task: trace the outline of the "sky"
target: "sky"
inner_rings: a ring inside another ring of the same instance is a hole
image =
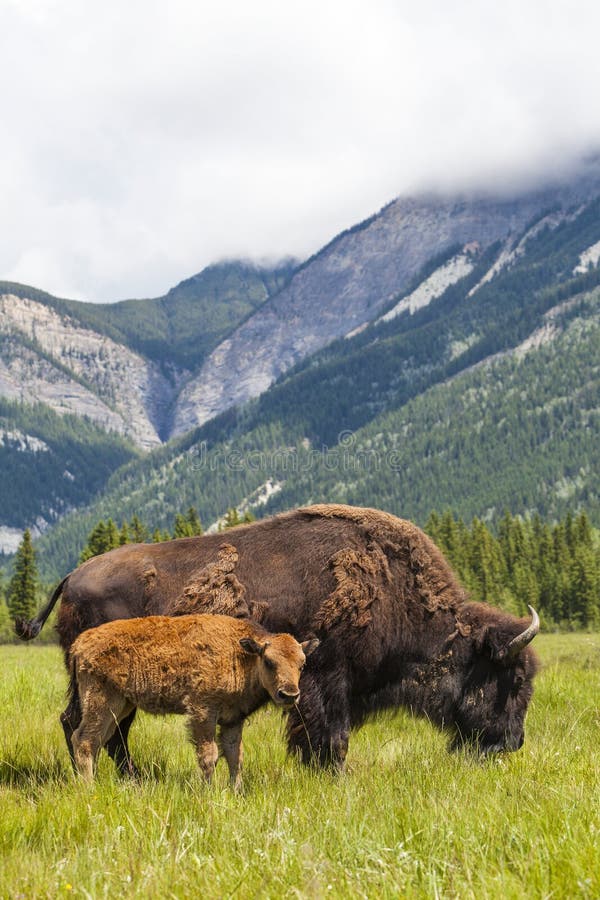
[[[285,256],[307,257],[340,231],[369,215],[396,196],[421,190],[507,189],[561,174],[600,148],[599,57],[600,5],[592,0],[493,0],[396,0],[167,0],[102,0],[0,0],[0,279],[23,282],[62,296],[103,302],[130,297],[157,296],[210,263],[237,256],[270,262]]]

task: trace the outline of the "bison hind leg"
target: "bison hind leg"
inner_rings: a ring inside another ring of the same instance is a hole
[[[60,720],[65,737],[70,758],[74,769],[76,770],[75,760],[72,740],[74,732],[79,726],[81,722],[81,710],[77,693],[70,698],[67,706],[60,716]]]

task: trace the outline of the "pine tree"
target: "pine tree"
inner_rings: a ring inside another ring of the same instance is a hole
[[[16,554],[14,574],[9,584],[7,598],[9,611],[13,619],[20,618],[29,619],[34,615],[36,607],[36,589],[38,576],[35,558],[35,552],[32,544],[30,530],[26,529]]]
[[[116,526],[113,520],[109,519],[106,523],[102,520],[99,521],[89,534],[87,542],[80,555],[79,562],[81,563],[92,557],[99,555],[117,547],[120,543],[120,536]]]
[[[107,522],[106,531],[107,550],[114,549],[120,545],[120,538],[119,531],[113,519],[109,518]]]
[[[583,545],[587,547],[593,547],[593,534],[591,524],[585,511],[582,511],[577,518],[575,524],[575,534],[578,545]]]
[[[148,541],[149,535],[148,529],[146,527],[141,521],[136,513],[130,521],[129,526],[130,540],[134,543],[143,543]]]
[[[201,535],[203,531],[201,522],[196,509],[194,506],[189,506],[186,516],[191,535]]]
[[[232,528],[240,524],[240,519],[238,510],[234,507],[232,507],[227,510],[224,520],[222,528],[224,530]]]
[[[600,623],[600,609],[598,596],[599,576],[597,558],[591,549],[584,546],[577,549],[571,564],[569,591],[570,597],[570,617],[577,626],[587,628],[597,628]]]
[[[174,530],[173,535],[175,539],[188,537],[192,536],[191,527],[186,517],[182,513],[177,513],[175,517]]]

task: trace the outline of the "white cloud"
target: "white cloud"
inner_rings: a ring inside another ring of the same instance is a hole
[[[94,4],[77,0],[0,0],[0,122],[0,277],[28,282],[56,293],[99,300],[155,295],[216,259],[233,255],[269,256],[310,254],[340,229],[369,214],[397,194],[421,187],[505,183],[562,166],[600,145],[600,108],[597,102],[600,65],[597,43],[600,10],[589,2],[456,0],[451,4],[429,0],[407,3],[378,0],[278,0],[204,2],[151,0]]]

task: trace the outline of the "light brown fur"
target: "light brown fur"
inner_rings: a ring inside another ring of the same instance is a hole
[[[86,780],[92,780],[95,760],[99,751],[111,737],[121,720],[137,707],[152,713],[175,713],[188,715],[200,766],[208,782],[212,778],[218,755],[215,739],[217,724],[220,728],[221,749],[228,763],[232,787],[239,788],[242,752],[241,739],[244,719],[270,697],[279,705],[289,707],[299,698],[298,682],[305,658],[317,645],[317,641],[298,642],[289,634],[270,634],[252,623],[224,616],[191,615],[178,617],[156,616],[110,622],[82,633],[71,647],[71,663],[82,708],[82,722],[73,735],[73,749],[77,769]]]

